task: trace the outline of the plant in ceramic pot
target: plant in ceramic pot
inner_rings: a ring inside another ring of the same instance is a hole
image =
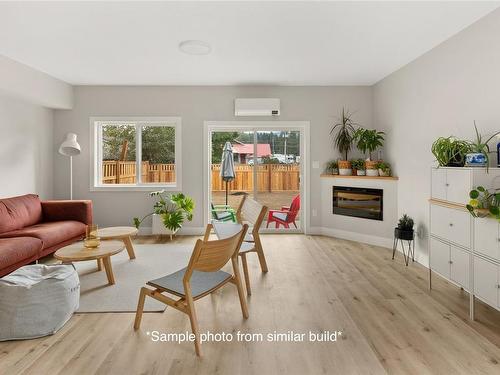
[[[339,173],[337,160],[331,160],[333,161],[329,161],[326,166],[326,173],[334,175],[338,175]]]
[[[386,177],[390,176],[391,172],[390,165],[389,163],[383,161],[379,161],[377,164],[377,168],[379,173],[379,176]]]
[[[339,173],[341,175],[351,175],[352,171],[350,163],[348,160],[348,154],[352,147],[354,134],[358,125],[352,119],[352,114],[343,107],[341,116],[336,124],[333,125],[330,131],[330,134],[334,134],[334,144],[344,158],[338,161]]]
[[[365,160],[361,159],[355,159],[351,161],[351,163],[353,171],[356,171],[356,175],[360,176],[364,176],[366,175]]]
[[[383,146],[384,137],[385,133],[374,129],[368,129],[360,128],[355,131],[354,136],[354,142],[356,143],[356,147],[367,156],[366,163],[366,175],[371,176],[378,176],[378,170],[376,167],[377,161],[372,160],[372,153],[378,148]]]
[[[132,219],[136,228],[139,228],[145,219],[150,216],[153,216],[153,234],[175,234],[182,226],[185,220],[191,221],[193,217],[194,203],[192,198],[181,193],[176,194],[166,195],[164,190],[149,193],[150,197],[155,197],[156,201],[153,206],[153,212],[146,215],[141,219],[136,217]]]
[[[465,162],[466,166],[489,167],[489,155],[491,152],[488,143],[496,136],[500,133],[500,132],[497,132],[491,136],[491,137],[484,141],[482,135],[479,134],[475,121],[474,120],[474,125],[476,136],[475,141],[470,143],[471,148],[469,153],[466,154],[465,158]]]
[[[457,139],[456,137],[451,136],[449,137],[441,137],[434,141],[432,145],[431,150],[439,165],[445,167],[463,167],[465,163],[465,157],[467,153],[471,152],[472,147],[469,141]]]
[[[398,225],[395,229],[395,237],[399,239],[406,240],[408,241],[413,240],[414,236],[414,220],[406,214],[404,214],[399,220]]]

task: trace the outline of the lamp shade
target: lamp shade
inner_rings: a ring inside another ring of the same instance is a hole
[[[72,156],[79,155],[81,151],[81,147],[77,141],[77,135],[73,133],[67,133],[66,138],[61,144],[59,148],[59,153],[66,156]]]

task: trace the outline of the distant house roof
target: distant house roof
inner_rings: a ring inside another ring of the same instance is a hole
[[[253,155],[254,149],[254,144],[234,143],[232,145],[234,154],[248,154]],[[262,157],[271,155],[271,149],[270,144],[257,144],[257,157]]]

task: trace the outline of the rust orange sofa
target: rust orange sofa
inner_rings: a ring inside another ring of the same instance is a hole
[[[0,199],[0,277],[5,275],[22,266],[30,263],[84,237],[86,225],[92,223],[92,202],[87,200],[71,201],[41,201],[37,195],[30,194],[11,198]]]

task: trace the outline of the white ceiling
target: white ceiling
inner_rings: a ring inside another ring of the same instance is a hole
[[[76,2],[0,3],[0,54],[6,56],[72,84],[93,85],[371,85],[424,53],[498,7],[499,2],[465,2],[197,2],[108,2],[94,3]],[[179,42],[188,39],[204,40],[212,46],[212,53],[206,56],[183,55],[178,49]]]

